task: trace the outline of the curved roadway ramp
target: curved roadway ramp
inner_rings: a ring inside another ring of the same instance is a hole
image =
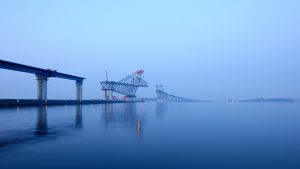
[[[195,102],[196,100],[189,99],[173,95],[168,93],[164,91],[164,87],[161,85],[156,85],[156,88],[157,100],[163,102]]]

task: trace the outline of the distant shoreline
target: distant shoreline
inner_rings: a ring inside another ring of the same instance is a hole
[[[236,100],[231,99],[227,100],[217,100],[213,101],[203,100],[195,100],[189,102],[224,102],[228,103],[243,102],[248,102],[265,103],[300,103],[300,99],[286,98],[254,98],[256,99],[252,99]],[[157,101],[157,99],[155,98],[144,98],[145,101]]]

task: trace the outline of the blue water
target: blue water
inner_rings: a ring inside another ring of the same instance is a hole
[[[0,169],[21,168],[35,169],[60,168],[126,168],[130,169],[159,168],[170,168],[187,169],[191,168],[216,169],[222,168],[235,169],[300,169],[300,104],[286,103],[165,103],[148,102],[144,103],[97,105],[71,106],[12,108],[0,108]]]

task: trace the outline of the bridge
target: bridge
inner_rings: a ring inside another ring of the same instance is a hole
[[[82,89],[83,81],[85,78],[67,74],[58,72],[56,70],[46,69],[39,68],[21,64],[7,61],[3,60],[0,60],[0,68],[10,70],[28,73],[34,74],[36,76],[37,80],[37,99],[42,100],[47,100],[47,84],[48,78],[52,78],[53,77],[65,79],[70,80],[74,80],[76,83],[76,99],[79,101],[83,100],[82,99]]]
[[[181,97],[170,94],[164,91],[164,87],[161,85],[156,85],[156,89],[157,99],[158,101],[167,102],[190,102],[194,101],[194,100]]]
[[[113,95],[113,91],[114,92],[125,95],[129,100],[133,100],[136,96],[136,93],[139,87],[148,87],[148,85],[146,81],[144,81],[144,70],[141,69],[132,74],[119,81],[107,81],[109,80],[103,81],[101,83],[102,89],[104,92],[104,99],[107,100],[114,100],[117,98]]]

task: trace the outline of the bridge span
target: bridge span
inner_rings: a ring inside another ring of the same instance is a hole
[[[157,101],[164,102],[194,102],[195,100],[185,98],[173,95],[168,93],[164,91],[164,87],[161,85],[156,85],[156,91],[157,97]]]
[[[76,85],[76,99],[79,101],[83,100],[82,99],[82,89],[83,81],[85,78],[77,76],[67,74],[58,72],[56,70],[46,69],[39,68],[31,66],[21,64],[7,61],[3,60],[0,60],[0,68],[10,70],[16,71],[33,74],[36,76],[37,80],[37,99],[42,100],[47,100],[47,84],[48,78],[54,77],[59,78],[71,80],[74,80]]]

